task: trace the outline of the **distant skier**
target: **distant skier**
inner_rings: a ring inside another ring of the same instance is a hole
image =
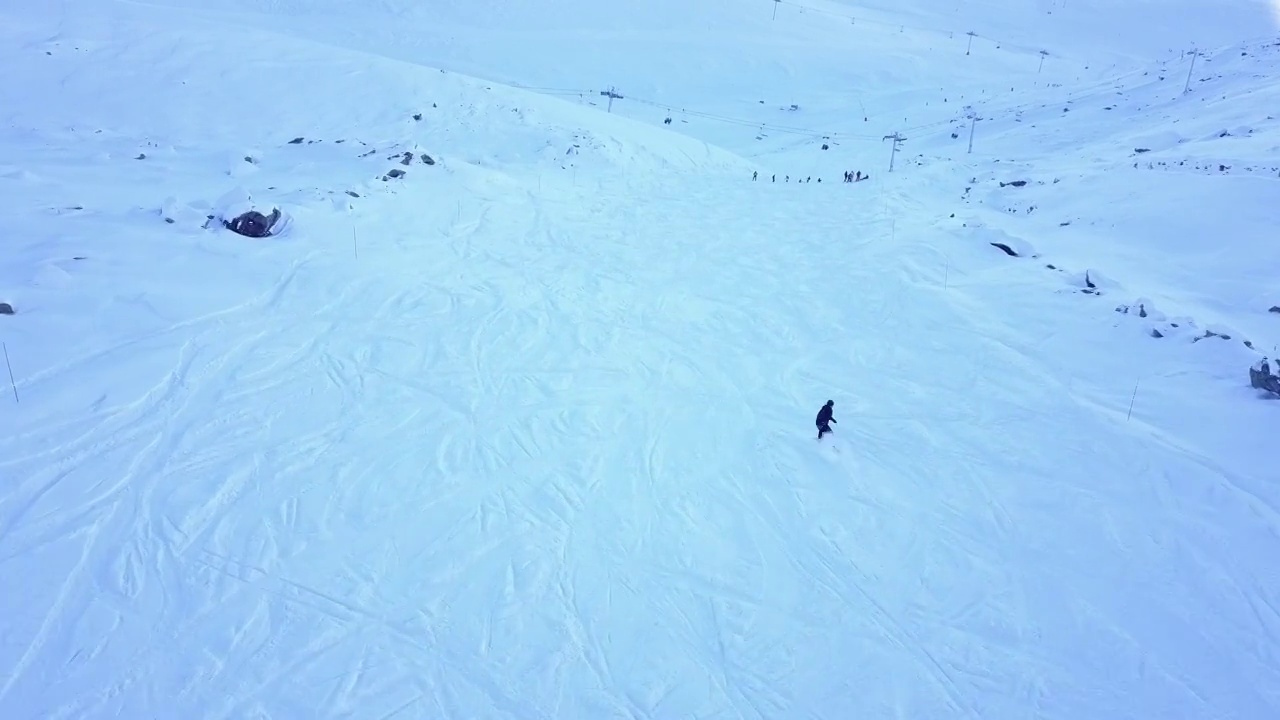
[[[752,182],[756,181],[758,177],[758,171],[753,171]]]
[[[821,440],[824,434],[833,432],[828,423],[834,423],[838,422],[833,418],[833,409],[834,401],[828,400],[824,406],[819,411],[816,418],[816,424],[818,431],[818,440]]]

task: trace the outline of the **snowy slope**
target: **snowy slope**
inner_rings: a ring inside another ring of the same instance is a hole
[[[1280,294],[1280,250],[1271,242],[1280,212],[1275,200],[1280,189],[1280,117],[1274,113],[1280,91],[1270,80],[1280,68],[1280,39],[1231,47],[1201,58],[1199,68],[1162,66],[1117,83],[1103,92],[1079,95],[1061,103],[1020,108],[977,108],[984,137],[976,145],[1003,162],[990,171],[978,173],[971,195],[988,210],[1002,211],[1000,217],[986,216],[1075,271],[1093,267],[1119,279],[1143,296],[1122,297],[1125,303],[1188,318],[1204,328],[1239,336],[1269,353],[1280,340],[1275,314],[1267,312]],[[1082,144],[1077,124],[1094,128],[1091,138]],[[1163,321],[1149,327],[1166,335],[1177,334]],[[999,187],[1014,180],[1027,180],[1026,188]],[[1040,158],[1045,151],[1055,155],[1051,163]]]
[[[1273,85],[1280,49],[1262,41],[1264,6],[1166,3],[1165,30],[1136,29],[1150,3],[931,4],[781,5],[775,21],[768,3],[456,3],[118,2],[0,9],[0,64],[24,69],[0,88],[0,195],[7,236],[0,266],[0,331],[16,382],[0,413],[0,558],[6,583],[0,598],[0,717],[351,718],[1268,718],[1280,711],[1280,591],[1274,569],[1280,514],[1274,466],[1275,407],[1244,385],[1245,367],[1277,342],[1276,147]],[[284,207],[293,221],[283,237],[254,241],[202,225],[220,207]],[[1185,96],[1177,59],[1153,51],[1188,40],[1213,45]],[[814,443],[811,416],[827,397],[836,400],[836,438]],[[1089,62],[1035,65],[1048,38]],[[642,91],[615,104],[577,94],[613,83]],[[968,26],[989,41],[969,57],[951,34]],[[883,133],[908,134],[891,174]],[[852,168],[872,171],[869,183],[835,182]],[[981,118],[968,150],[964,105]],[[1036,256],[1009,258],[992,241]],[[498,81],[574,92],[531,92]]]
[[[755,156],[781,145],[792,149],[800,136],[783,128],[843,134],[842,148],[857,155],[864,151],[855,140],[870,140],[877,149],[883,134],[937,120],[944,103],[1007,92],[1010,85],[1021,93],[1053,83],[1099,80],[1181,53],[1197,44],[1210,49],[1273,31],[1274,2],[1251,0],[1209,6],[1202,0],[1041,0],[1025,3],[991,0],[946,3],[821,0],[706,0],[693,4],[676,0],[600,3],[572,0],[441,1],[427,5],[409,0],[382,0],[351,10],[348,1],[224,0],[212,8],[196,0],[157,0],[140,5],[149,15],[204,19],[228,33],[248,25],[265,32],[304,37],[324,43],[503,82],[531,86],[567,99],[604,107],[600,92],[614,87],[626,97],[614,110],[655,124],[670,116],[682,132]],[[758,140],[758,123],[769,124],[766,141]]]

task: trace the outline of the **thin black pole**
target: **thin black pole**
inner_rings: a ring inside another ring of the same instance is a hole
[[[3,346],[3,350],[14,396],[15,398],[15,403],[20,402],[14,379],[13,373],[7,350],[7,344],[0,344]]]

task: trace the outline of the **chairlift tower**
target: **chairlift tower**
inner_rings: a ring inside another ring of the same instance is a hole
[[[897,132],[893,134],[884,136],[883,140],[892,140],[891,157],[889,167],[889,172],[892,172],[894,167],[894,161],[900,144],[907,139]]]
[[[612,104],[615,99],[624,99],[624,96],[617,92],[615,88],[611,86],[607,91],[600,91],[600,95],[608,98],[607,112],[611,112]]]

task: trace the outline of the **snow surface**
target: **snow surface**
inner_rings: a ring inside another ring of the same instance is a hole
[[[1280,474],[1274,461],[1279,407],[1248,387],[1247,369],[1280,341],[1280,134],[1276,6],[1259,2],[729,2],[227,0],[0,4],[0,212],[3,222],[0,336],[14,380],[0,412],[0,718],[1272,718],[1280,716]],[[244,239],[205,221],[247,207],[284,209],[291,223],[278,238]],[[826,399],[835,399],[836,435],[817,444],[811,418]],[[887,172],[892,132],[908,137]],[[839,176],[856,168],[872,179],[848,186]]]

